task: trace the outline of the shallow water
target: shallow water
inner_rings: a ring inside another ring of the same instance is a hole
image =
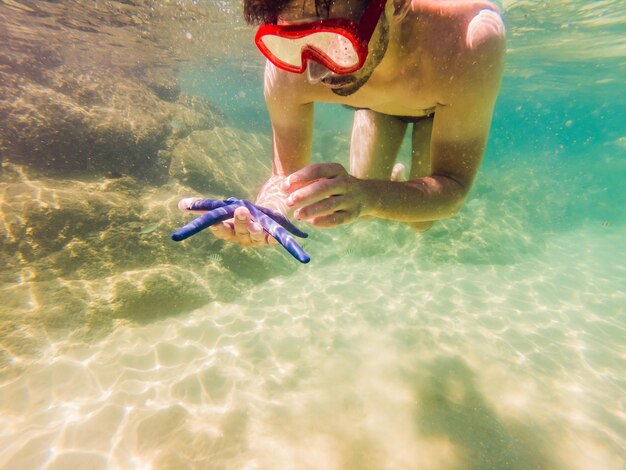
[[[210,244],[204,255],[157,242],[184,219],[171,211],[181,189],[170,182],[143,188],[151,197],[132,195],[162,219],[143,217],[134,229],[139,251],[149,242],[159,247],[137,259],[119,243],[105,246],[103,276],[23,258],[17,268],[29,297],[15,284],[2,289],[5,304],[0,376],[0,468],[507,468],[620,469],[625,464],[626,407],[626,265],[623,261],[626,163],[624,6],[619,2],[546,2],[501,2],[507,20],[510,54],[485,161],[464,210],[421,235],[394,223],[364,222],[329,231],[312,231],[305,245],[313,261],[301,268],[281,253],[251,254]],[[221,2],[217,19],[208,14],[195,22],[183,14],[156,42],[180,35],[195,46],[178,67],[183,90],[210,98],[223,112],[231,127],[263,135],[268,130],[260,89],[261,62],[246,41],[228,30],[243,31],[241,23],[228,21],[229,2]],[[184,299],[159,298],[141,313],[134,312],[149,296],[124,305],[102,321],[91,304],[113,298],[122,278],[144,293],[156,287],[150,271],[164,270],[173,288],[193,283],[212,294],[204,301],[184,305]],[[347,153],[350,113],[323,105],[317,113],[315,159],[326,161]],[[36,279],[45,276],[43,266],[59,278],[59,286],[80,292],[75,310],[38,318],[14,313],[33,299],[56,308],[54,290],[36,297]],[[33,198],[52,207],[66,196],[49,181],[42,191],[39,177],[25,176],[16,185],[32,185]],[[210,24],[214,18],[216,34],[231,38],[226,50],[247,57],[245,65],[206,44],[212,37],[199,26]],[[10,196],[23,205],[19,188],[9,185],[3,193],[3,223],[9,223]],[[115,199],[100,204],[111,211],[110,225],[119,224],[114,211],[126,203]],[[198,2],[178,2],[179,12],[212,7]],[[3,1],[0,6],[14,16],[16,6],[33,4]],[[166,20],[175,5],[153,4]],[[160,15],[145,20],[146,30],[159,23]],[[190,250],[203,247],[204,240],[190,240]],[[109,259],[109,249],[129,254]],[[9,264],[1,280],[15,277]],[[100,183],[93,177],[79,188]],[[59,251],[75,249],[76,239]],[[178,46],[166,54],[184,54]],[[148,265],[150,254],[161,264]],[[170,68],[169,58],[156,54]]]

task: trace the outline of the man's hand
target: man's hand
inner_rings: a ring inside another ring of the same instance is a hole
[[[215,236],[224,240],[231,242],[235,242],[243,246],[259,246],[276,245],[279,243],[262,228],[260,224],[252,220],[251,214],[247,208],[242,206],[235,209],[233,218],[216,224],[211,226],[210,229]],[[180,201],[178,205],[179,209],[198,213],[202,213],[207,211],[191,211],[190,207],[195,198],[187,198]]]
[[[257,246],[277,245],[278,243],[275,239],[256,222],[252,220],[249,210],[245,207],[238,207],[235,211],[234,218],[215,225],[210,227],[213,234],[217,237],[229,242],[235,242],[243,246]]]
[[[309,165],[291,174],[281,184],[281,189],[287,196],[287,206],[295,210],[294,214],[295,220],[305,220],[315,227],[324,228],[332,227],[354,221],[367,212],[363,195],[358,179],[351,176],[342,165],[335,163],[326,163]]]
[[[270,244],[269,237],[261,238],[261,230],[269,234],[295,258],[302,263],[310,262],[310,257],[293,237],[307,238],[308,234],[297,227],[283,214],[274,210],[253,203],[244,199],[238,199],[232,197],[224,200],[210,199],[184,199],[178,204],[181,209],[196,212],[206,212],[172,234],[172,239],[178,242],[186,239],[209,227],[227,220],[233,220],[232,228],[226,227],[226,239],[232,239],[244,246]],[[242,207],[246,209],[245,213],[241,210],[235,217],[235,211]],[[257,224],[261,227],[257,232]]]

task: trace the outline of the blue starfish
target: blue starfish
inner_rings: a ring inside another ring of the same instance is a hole
[[[225,200],[217,200],[207,199],[193,201],[187,209],[197,211],[208,211],[172,234],[172,240],[177,241],[182,241],[203,230],[210,226],[233,217],[236,208],[243,206],[248,209],[253,219],[257,222],[271,235],[293,256],[302,263],[310,262],[310,257],[288,232],[305,239],[309,235],[300,230],[283,215],[274,211],[241,199],[231,198]]]

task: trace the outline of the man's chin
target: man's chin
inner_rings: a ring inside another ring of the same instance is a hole
[[[357,80],[351,83],[335,88],[331,88],[331,91],[335,94],[342,97],[349,96],[357,92],[368,80],[369,76],[362,78]]]
[[[349,96],[356,92],[360,87],[356,88],[353,86],[344,86],[346,87],[335,88],[331,89],[332,93],[339,96],[346,97],[344,96]]]

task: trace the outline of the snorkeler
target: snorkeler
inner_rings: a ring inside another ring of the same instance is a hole
[[[452,216],[461,208],[474,180],[483,156],[503,69],[505,46],[504,26],[496,6],[486,1],[447,0],[244,0],[244,14],[248,23],[261,23],[254,40],[266,59],[264,91],[273,130],[273,172],[257,196],[256,207],[267,208],[315,227],[332,227],[367,217],[374,217],[404,222],[419,230],[425,230],[435,221]],[[348,170],[340,163],[310,163],[314,102],[340,103],[355,110]],[[217,237],[246,246],[259,246],[278,243],[256,219],[247,204],[240,203],[228,215],[233,217],[213,224],[210,229]],[[407,180],[402,176],[403,168],[395,163],[404,136],[409,125],[412,133],[411,166]],[[194,210],[193,199],[185,199],[178,205],[184,210]]]

